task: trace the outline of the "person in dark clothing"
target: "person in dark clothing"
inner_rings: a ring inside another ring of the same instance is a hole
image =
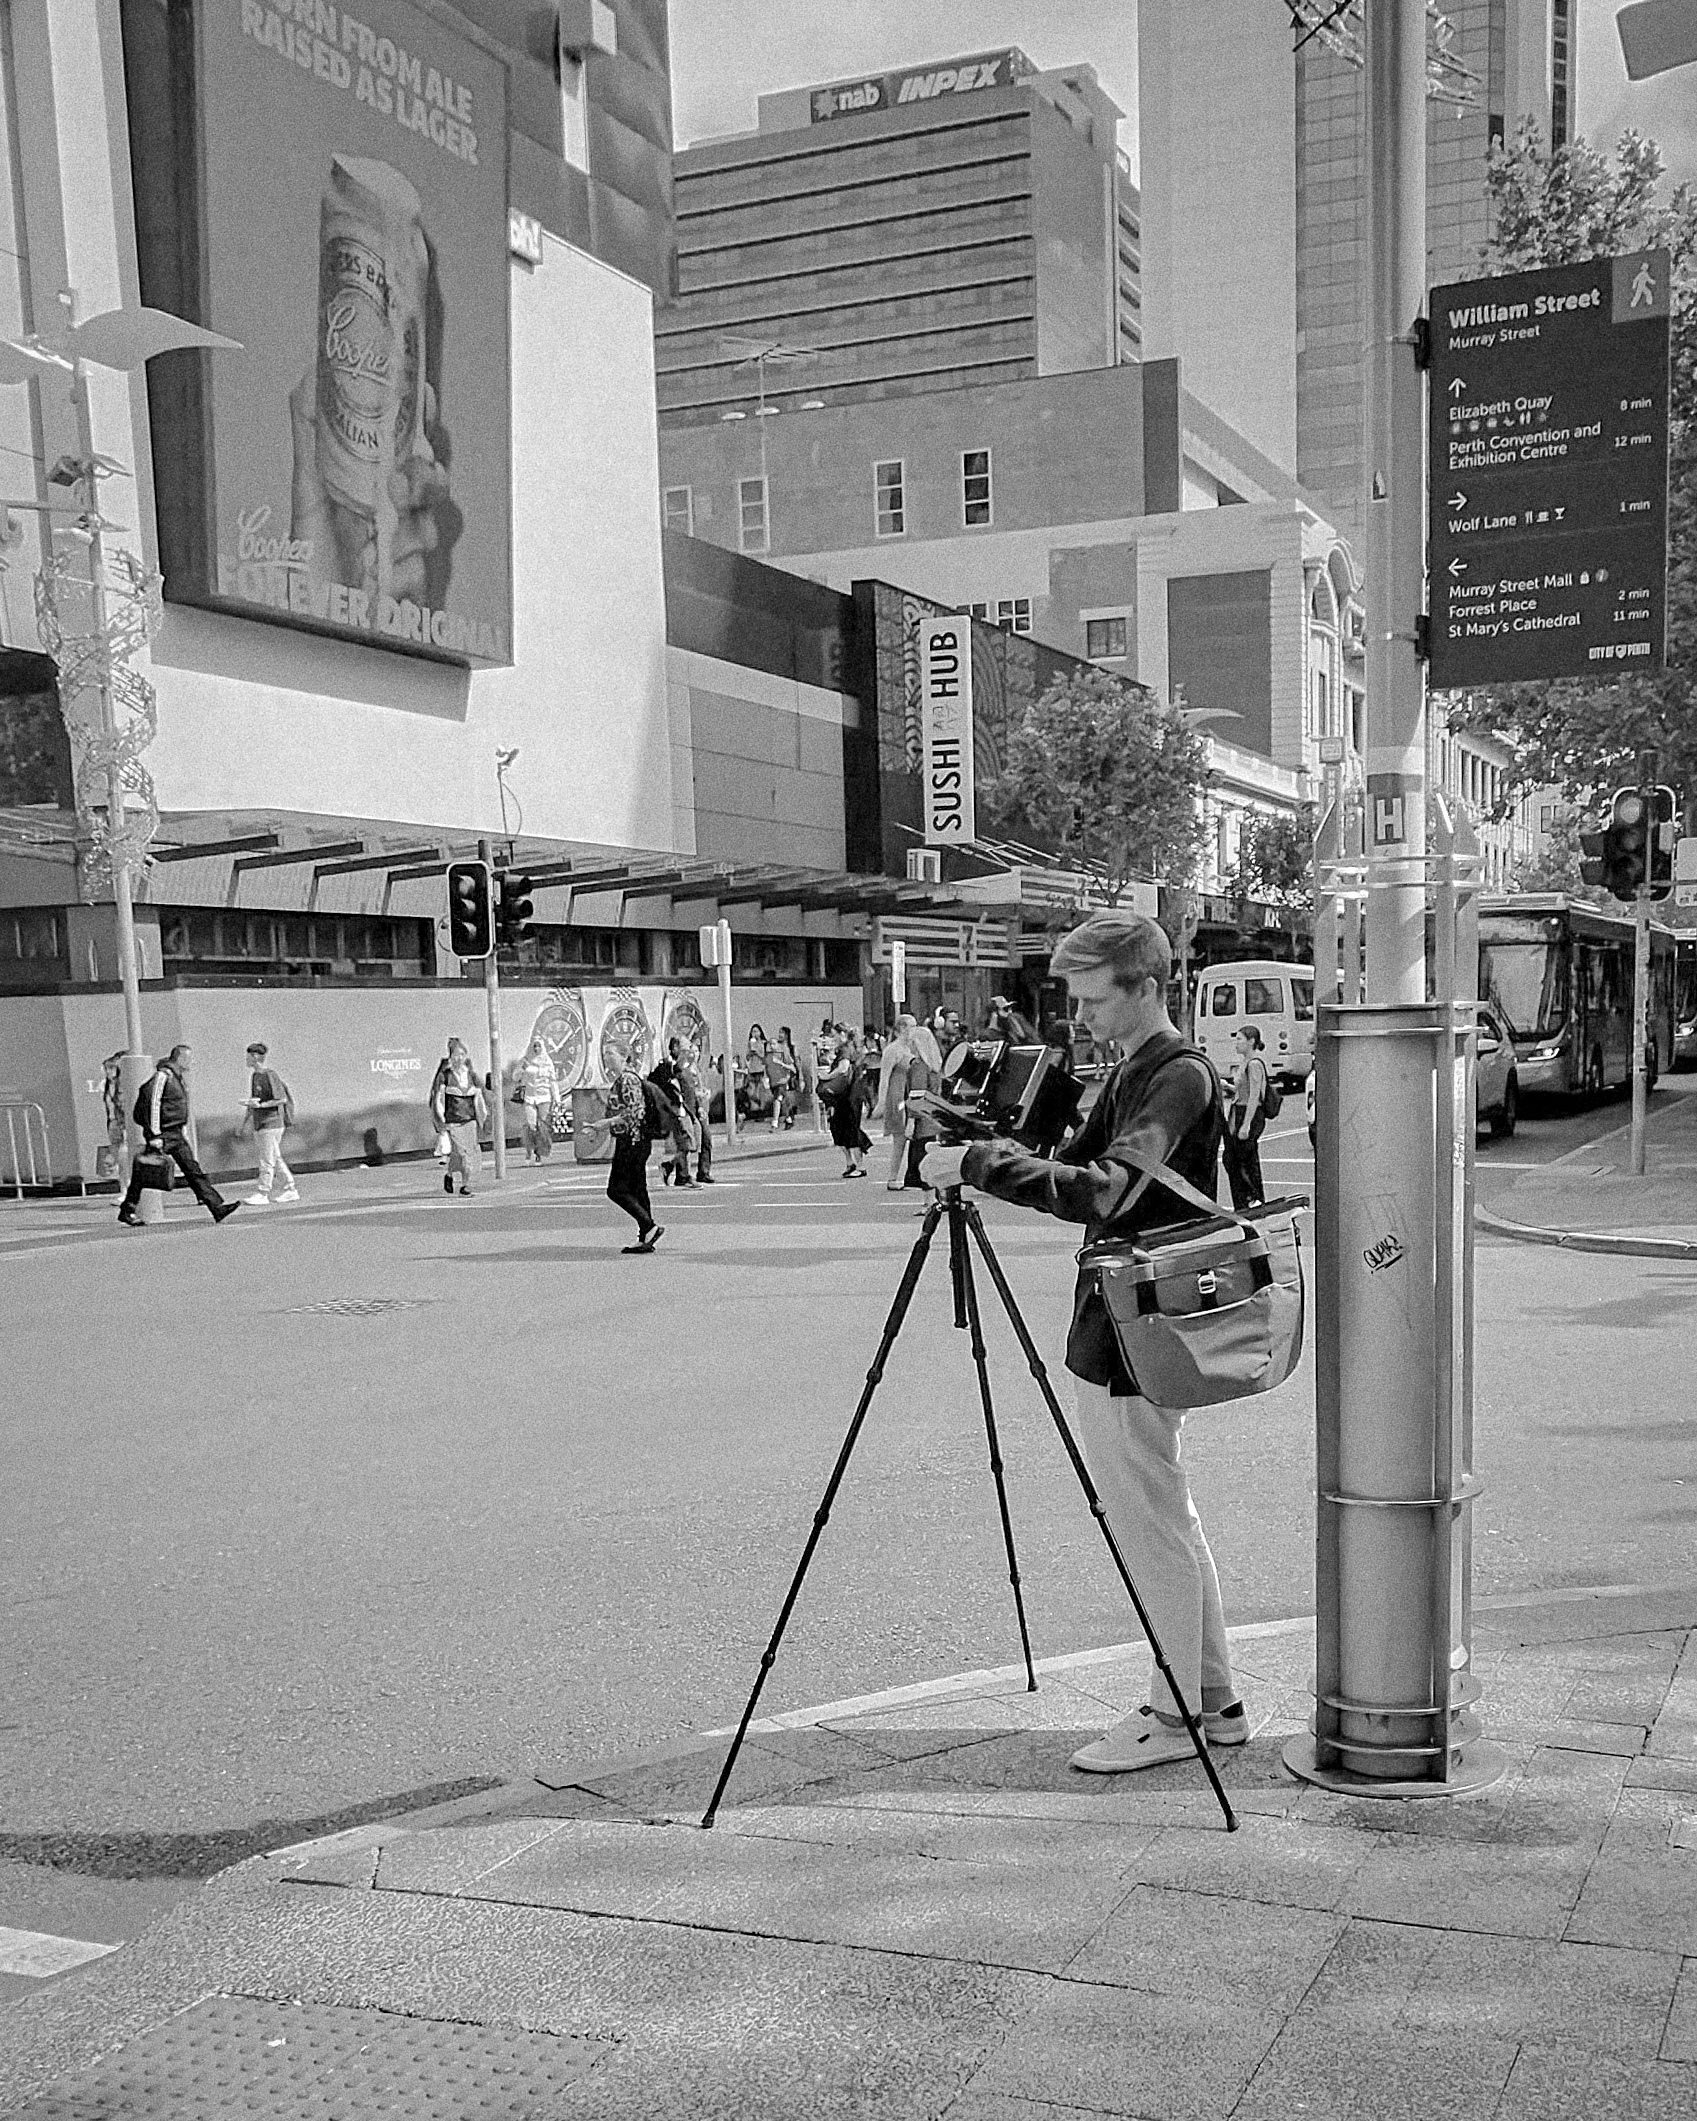
[[[1234,1207],[1241,1210],[1260,1203],[1265,1197],[1258,1146],[1266,1121],[1265,1106],[1268,1075],[1261,1053],[1262,1041],[1259,1029],[1247,1024],[1234,1035],[1239,1067],[1228,1107],[1221,1153]]]
[[[1037,1158],[1005,1140],[932,1149],[921,1172],[934,1187],[963,1183],[1085,1227],[1086,1242],[1195,1218],[1191,1209],[1146,1172],[1149,1164],[1165,1165],[1210,1197],[1216,1196],[1221,1119],[1217,1078],[1203,1053],[1185,1041],[1166,1015],[1171,948],[1156,922],[1117,909],[1094,915],[1064,939],[1051,960],[1094,1038],[1119,1040],[1124,1053],[1083,1126],[1055,1159]],[[1075,1379],[1079,1442],[1111,1528],[1134,1573],[1177,1680],[1212,1745],[1246,1743],[1249,1724],[1233,1682],[1217,1575],[1181,1460],[1182,1415],[1144,1399],[1125,1363],[1094,1277],[1079,1273],[1065,1360]],[[1170,1688],[1152,1671],[1147,1705],[1073,1757],[1073,1766],[1096,1773],[1126,1772],[1195,1757]]]
[[[668,1041],[667,1055],[650,1071],[647,1080],[661,1089],[672,1107],[673,1114],[668,1154],[662,1158],[660,1167],[663,1185],[675,1183],[680,1190],[692,1188],[696,1181],[691,1178],[691,1160],[694,1149],[691,1126],[687,1116],[694,1111],[697,1100],[693,1088],[686,1092],[680,1061],[682,1042],[676,1036]]]
[[[143,1130],[145,1150],[171,1158],[197,1198],[219,1224],[234,1214],[241,1203],[226,1201],[209,1180],[188,1141],[189,1102],[187,1084],[192,1049],[187,1044],[177,1044],[160,1064],[138,1100],[138,1118]],[[118,1220],[125,1225],[139,1226],[136,1210],[144,1186],[136,1168],[132,1168],[128,1189],[118,1210]]]
[[[621,1249],[628,1254],[652,1253],[665,1231],[653,1217],[647,1181],[647,1164],[649,1152],[648,1107],[643,1080],[627,1050],[613,1048],[608,1057],[616,1062],[616,1072],[605,1102],[608,1124],[613,1140],[612,1166],[607,1187],[607,1198],[635,1219],[638,1227],[637,1242]]]

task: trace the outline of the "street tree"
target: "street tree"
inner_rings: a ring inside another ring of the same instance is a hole
[[[1312,805],[1303,805],[1296,815],[1259,815],[1246,823],[1240,835],[1238,856],[1230,885],[1235,896],[1281,907],[1306,906],[1313,887],[1313,851],[1316,820]]]
[[[1661,673],[1555,680],[1442,695],[1452,728],[1500,737],[1514,756],[1499,815],[1534,786],[1553,785],[1580,807],[1597,808],[1614,787],[1632,778],[1636,751],[1652,745],[1662,753],[1662,777],[1697,802],[1697,196],[1687,184],[1664,194],[1662,157],[1656,145],[1631,130],[1622,135],[1612,161],[1580,139],[1551,152],[1532,121],[1524,121],[1511,147],[1494,150],[1488,179],[1495,210],[1495,234],[1480,259],[1489,274],[1530,270],[1661,246],[1673,256],[1667,664]]]
[[[1206,741],[1148,688],[1096,668],[1080,668],[1055,679],[1009,732],[1004,769],[979,790],[979,809],[991,827],[1053,849],[1057,856],[1095,873],[1101,897],[1116,905],[1135,879],[1154,879],[1176,891],[1191,883],[1202,845],[1201,799],[1209,779]]]

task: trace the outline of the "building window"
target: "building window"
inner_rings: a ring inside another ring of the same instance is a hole
[[[1313,714],[1312,733],[1316,738],[1329,735],[1329,692],[1328,673],[1322,667],[1313,670]]]
[[[989,526],[992,520],[991,477],[991,455],[988,450],[963,452],[962,458],[963,523],[967,527]]]
[[[1029,598],[998,599],[996,610],[996,623],[1003,629],[1019,634],[1029,634],[1031,630],[1031,603]]]
[[[769,550],[767,482],[762,477],[739,480],[740,550],[745,553],[763,553]]]
[[[666,530],[693,536],[693,505],[691,488],[686,485],[663,489],[663,521]]]
[[[1088,660],[1123,659],[1127,654],[1127,620],[1124,616],[1086,620],[1086,652]]]
[[[1545,836],[1554,833],[1556,821],[1556,806],[1552,804],[1539,805],[1539,832]]]
[[[900,459],[875,463],[875,521],[876,535],[881,538],[902,536],[905,532],[904,466]]]

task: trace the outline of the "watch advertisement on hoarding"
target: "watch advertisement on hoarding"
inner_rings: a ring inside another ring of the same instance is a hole
[[[480,665],[511,661],[510,389],[506,70],[494,57],[402,0],[198,1],[198,58],[205,318],[244,348],[208,361],[211,600],[378,644]]]

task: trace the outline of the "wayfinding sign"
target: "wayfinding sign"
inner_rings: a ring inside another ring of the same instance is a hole
[[[1671,260],[1663,250],[1432,289],[1429,442],[1430,683],[1445,688],[1660,669],[1664,655]]]

